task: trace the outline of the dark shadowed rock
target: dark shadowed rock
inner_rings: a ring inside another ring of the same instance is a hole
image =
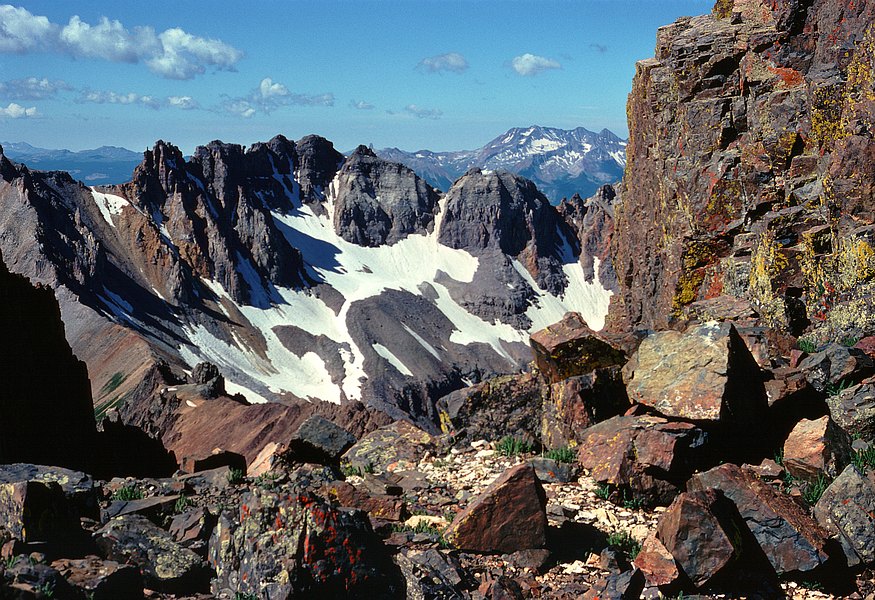
[[[875,485],[871,480],[860,473],[853,465],[849,465],[827,488],[815,506],[813,513],[819,524],[832,534],[839,538],[848,561],[848,565],[867,564],[875,563],[875,507]]]
[[[849,464],[851,455],[851,437],[833,422],[828,415],[815,420],[802,419],[791,432],[783,447],[783,467],[794,477],[812,482],[820,477],[834,478]]]
[[[495,378],[455,391],[440,399],[437,405],[443,429],[464,432],[465,438],[471,440],[485,439],[495,441],[510,435],[534,444],[540,444],[541,400],[548,395],[548,389],[543,380],[535,374],[525,373]]]
[[[315,414],[303,422],[288,442],[287,458],[301,462],[335,462],[348,449],[356,442],[356,438],[346,430],[325,418]]]
[[[413,600],[428,600],[432,599],[453,600],[462,600],[466,597],[463,592],[463,571],[461,565],[455,556],[433,549],[421,551],[402,549],[393,559],[400,569],[406,584],[406,598]]]
[[[180,461],[180,470],[186,473],[196,473],[202,471],[210,470],[225,466],[233,469],[237,469],[245,472],[247,466],[245,457],[240,454],[219,448],[213,448],[209,453],[202,455],[187,455],[182,457]]]
[[[413,233],[426,233],[432,229],[439,195],[436,191],[406,166],[379,158],[365,146],[359,146],[344,163],[338,173],[334,185],[334,224],[336,232],[347,241],[360,245],[374,247],[394,243]]]
[[[157,526],[143,516],[135,515],[126,515],[111,520],[95,534],[95,542],[108,559],[122,563],[135,565],[142,573],[146,587],[166,593],[187,594],[205,590],[209,584],[209,572],[206,564],[197,554],[175,542],[170,534]]]
[[[852,382],[858,382],[875,372],[875,361],[862,351],[856,348],[849,348],[836,343],[828,344],[826,349],[811,355],[801,361],[798,366],[799,370],[806,373],[806,377],[813,387],[819,391],[830,394],[840,385],[847,385]]]
[[[372,530],[364,513],[357,511],[341,511],[306,494],[275,493],[255,488],[243,496],[238,510],[223,512],[210,540],[209,559],[216,572],[212,590],[214,594],[252,594],[284,599],[303,597],[338,598],[394,598],[397,593],[389,559]]]
[[[613,346],[586,325],[580,314],[571,312],[565,315],[562,320],[532,334],[530,341],[537,367],[553,384],[570,377],[589,373],[596,369],[618,365],[622,366],[627,361],[623,351]]]
[[[298,178],[301,188],[301,200],[306,203],[317,203],[325,200],[325,195],[331,182],[344,159],[343,155],[335,149],[330,141],[315,135],[309,135],[296,142],[296,149],[299,162],[298,167]]]
[[[688,491],[715,489],[720,491],[735,504],[744,521],[777,573],[781,574],[810,571],[822,565],[828,557],[824,550],[829,535],[791,498],[746,471],[732,464],[725,464],[694,476],[687,483]]]
[[[78,512],[65,495],[60,486],[56,482],[21,481],[13,483],[0,483],[0,529],[5,529],[15,538],[26,544],[37,542],[64,545],[78,539],[81,532]]]
[[[12,600],[26,600],[56,597],[60,599],[77,598],[77,592],[56,568],[41,563],[23,559],[16,560],[11,566],[0,572],[0,597]]]
[[[172,510],[175,504],[181,496],[177,495],[171,496],[157,496],[133,500],[118,500],[112,501],[108,507],[102,511],[101,521],[105,523],[113,518],[129,514],[137,514],[154,517],[159,513]]]
[[[97,491],[92,478],[85,473],[62,468],[22,463],[0,464],[0,484],[32,481],[46,484],[55,483],[60,487],[64,495],[80,516],[94,518],[98,517],[98,506]]]
[[[93,555],[82,559],[62,559],[53,562],[51,566],[55,569],[74,587],[81,591],[84,597],[94,600],[105,600],[134,599],[143,597],[143,579],[138,569],[132,565],[121,564],[115,561],[103,560]]]
[[[580,440],[583,430],[599,422],[624,413],[630,406],[622,379],[620,367],[605,367],[587,374],[571,377],[551,385],[549,395],[545,395],[542,407],[541,430],[541,441],[545,448],[557,448],[576,445]]]
[[[169,532],[173,537],[175,541],[186,547],[191,547],[205,543],[209,538],[216,520],[214,516],[207,510],[202,507],[197,507],[174,516],[169,527]]]
[[[543,548],[546,543],[546,497],[531,465],[523,464],[506,471],[466,508],[457,515],[445,533],[446,538],[456,547],[467,551],[507,553],[528,548]]]
[[[597,581],[583,596],[583,600],[634,600],[640,597],[645,585],[645,577],[639,569],[631,569],[621,573],[614,573]]]
[[[682,493],[660,518],[657,527],[657,537],[674,558],[684,573],[696,587],[702,587],[717,576],[735,560],[741,551],[738,538],[739,527],[745,527],[734,519],[731,510],[726,507],[727,500],[718,492],[711,490]]]
[[[370,495],[367,491],[361,490],[346,482],[340,481],[335,481],[322,488],[321,495],[329,500],[336,501],[338,505],[342,507],[359,509],[365,512],[373,519],[388,521],[403,521],[407,515],[407,511],[405,503],[400,497],[383,494]]]

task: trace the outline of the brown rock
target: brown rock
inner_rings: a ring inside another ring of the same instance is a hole
[[[246,461],[245,457],[235,452],[233,452],[216,447],[211,450],[209,454],[201,455],[190,455],[184,456],[180,462],[180,469],[186,473],[194,473],[226,466],[234,469],[238,469],[244,472],[246,471]]]
[[[197,542],[206,542],[208,539],[216,519],[208,511],[201,507],[197,507],[180,514],[175,515],[171,522],[169,529],[169,533],[173,536],[175,541],[183,546],[188,547]]]
[[[402,499],[396,496],[378,495],[372,495],[346,482],[340,481],[335,481],[322,488],[321,495],[328,499],[335,500],[341,507],[362,509],[372,518],[387,521],[403,521],[407,515],[406,504]]]
[[[644,575],[647,585],[654,586],[664,586],[671,585],[679,579],[679,571],[676,563],[672,555],[659,540],[655,534],[651,533],[642,544],[640,552],[632,562]]]
[[[427,451],[433,448],[434,441],[431,435],[406,421],[396,421],[364,436],[342,456],[341,463],[366,472],[375,470],[382,472],[408,469],[415,465]]]
[[[674,558],[682,570],[696,587],[702,587],[717,576],[736,559],[741,549],[737,547],[730,528],[728,532],[725,527],[733,524],[725,505],[726,501],[719,492],[712,490],[681,493],[661,517],[657,526],[657,537]]]
[[[467,551],[508,553],[529,548],[543,548],[546,544],[546,495],[530,464],[521,464],[506,471],[466,508],[458,514],[445,533],[446,538],[456,547]]]
[[[828,535],[799,505],[790,498],[746,471],[733,464],[725,464],[694,476],[687,482],[687,489],[691,491],[717,489],[734,502],[746,524],[774,569],[779,574],[811,571],[821,566],[829,558],[824,550]]]
[[[531,335],[530,342],[537,367],[551,382],[555,383],[572,376],[585,374],[599,368],[625,364],[625,354],[587,326],[581,316],[577,313],[570,312],[565,315],[561,321]]]
[[[74,587],[79,589],[85,597],[95,600],[115,600],[123,598],[143,598],[143,581],[138,569],[134,566],[101,559],[95,556],[90,556],[82,559],[62,559],[54,561],[51,566],[55,569]]]
[[[802,419],[792,431],[784,444],[784,467],[794,477],[809,481],[814,480],[821,476],[835,478],[850,461],[850,453],[851,440],[847,433],[837,426],[828,415],[815,420]]]
[[[249,464],[246,471],[247,477],[253,478],[258,477],[270,472],[273,468],[280,464],[282,460],[282,456],[286,450],[286,445],[273,441],[267,443],[253,460]]]

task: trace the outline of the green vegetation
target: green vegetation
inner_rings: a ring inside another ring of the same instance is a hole
[[[112,500],[121,501],[129,501],[143,499],[143,494],[141,490],[135,486],[129,485],[120,488],[112,494]]]
[[[639,510],[643,507],[644,503],[640,498],[636,498],[632,495],[630,495],[628,490],[623,490],[623,506],[628,510]]]
[[[183,493],[176,501],[174,505],[174,513],[181,513],[185,511],[189,507],[193,505],[192,501]]]
[[[245,479],[245,474],[244,470],[236,468],[231,468],[227,476],[227,479],[230,484],[235,485],[242,483]]]
[[[116,389],[125,381],[126,377],[122,372],[117,372],[111,376],[100,390],[100,395],[102,395],[110,393]]]
[[[781,448],[775,452],[774,457],[774,461],[777,465],[782,466],[783,466],[784,460],[784,452],[783,448]]]
[[[635,558],[641,550],[641,544],[632,537],[628,532],[623,531],[611,533],[607,538],[607,545],[625,554],[630,560]]]
[[[10,569],[14,567],[20,557],[17,555],[12,555],[8,557],[3,561],[5,569]]]
[[[568,446],[549,450],[543,453],[543,457],[549,459],[562,463],[574,463],[576,459],[576,453],[574,449]]]
[[[55,583],[52,581],[48,581],[35,587],[35,591],[39,594],[41,594],[45,597],[50,598],[54,597],[55,587]]]
[[[511,436],[505,436],[496,444],[496,451],[500,454],[506,456],[515,456],[521,454],[531,453],[534,450],[532,444],[527,441]]]
[[[837,382],[830,382],[825,385],[824,390],[828,396],[836,396],[840,394],[845,390],[852,386],[852,382],[849,380],[841,380]]]
[[[802,497],[808,505],[812,506],[816,504],[829,484],[829,480],[821,474],[815,481],[806,483],[802,490]]]
[[[435,538],[440,547],[445,548],[452,547],[444,536],[443,532],[437,525],[423,520],[418,522],[415,526],[409,526],[402,523],[393,525],[392,532],[410,532],[416,534],[424,534]]]
[[[863,472],[865,472],[871,469],[875,468],[875,446],[870,446],[868,449],[855,451],[852,457],[852,462],[856,468]]]
[[[373,474],[376,472],[376,468],[373,462],[369,462],[363,466],[356,466],[349,463],[343,463],[340,465],[341,473],[346,477],[353,476],[364,477],[365,474]]]
[[[611,485],[607,483],[599,483],[595,491],[595,496],[603,500],[609,500],[613,492],[613,489]]]
[[[810,340],[800,338],[797,342],[798,349],[808,354],[812,354],[816,352],[816,346],[814,342]]]

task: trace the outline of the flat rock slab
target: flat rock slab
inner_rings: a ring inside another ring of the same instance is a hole
[[[830,394],[836,387],[851,382],[858,382],[872,374],[875,369],[875,361],[862,350],[855,348],[848,348],[838,343],[831,343],[824,349],[803,359],[798,366],[799,370],[805,372],[806,377],[811,385],[820,392]]]
[[[93,556],[80,559],[62,559],[53,562],[51,566],[55,569],[74,587],[79,589],[85,597],[95,600],[116,600],[126,598],[141,598],[143,594],[143,580],[138,569],[132,565],[127,565]]]
[[[93,479],[86,473],[58,467],[38,465],[25,463],[0,464],[0,483],[12,483],[24,481],[34,481],[44,483],[52,482],[58,484],[66,497],[76,506],[82,516],[97,518],[98,514],[98,503]]]
[[[95,541],[103,553],[110,559],[121,563],[134,565],[141,570],[146,587],[166,593],[179,594],[188,594],[208,589],[210,576],[206,563],[195,553],[177,543],[169,533],[155,525],[144,516],[129,514],[111,520],[95,534]]]
[[[113,518],[129,514],[147,514],[151,513],[164,512],[172,509],[177,501],[181,496],[176,495],[172,496],[160,496],[128,501],[121,500],[113,501],[106,509],[102,511],[101,519],[104,524]]]
[[[318,415],[314,415],[305,420],[299,427],[287,444],[288,448],[286,456],[294,461],[320,463],[336,461],[340,456],[356,442],[356,438],[346,430],[325,418]]]
[[[434,448],[434,440],[430,434],[405,421],[397,421],[391,424],[372,431],[357,442],[342,456],[341,463],[366,472],[388,472],[413,468],[427,451]]]
[[[827,398],[830,414],[836,423],[852,436],[856,436],[871,442],[875,441],[875,386],[871,383],[863,383],[844,390],[840,393]]]
[[[545,547],[547,522],[546,509],[546,496],[531,464],[521,464],[506,471],[469,505],[457,515],[445,533],[446,538],[455,546],[464,550],[491,553],[509,553],[519,550]]]
[[[829,558],[824,550],[829,534],[794,501],[749,472],[733,464],[725,464],[694,476],[687,482],[687,490],[692,491],[711,489],[719,490],[735,504],[744,521],[775,570],[779,574],[811,571],[822,565]]]
[[[849,435],[843,430],[827,415],[815,420],[802,419],[792,430],[783,447],[783,467],[794,477],[808,481],[812,481],[820,477],[834,478],[849,464],[851,455],[851,440]]]
[[[626,362],[625,353],[608,342],[605,338],[588,327],[579,313],[571,312],[565,314],[562,320],[532,334],[529,340],[537,367],[553,384],[569,377],[586,374],[598,368],[622,365]]]
[[[745,406],[726,406],[733,403],[751,402],[736,388],[747,380],[741,372],[755,362],[732,324],[711,321],[691,329],[684,333],[670,330],[652,334],[642,341],[637,351],[623,369],[629,400],[652,407],[664,415],[684,419],[718,421],[727,414],[736,414]],[[765,409],[765,398],[760,409]],[[744,417],[755,418],[752,414]]]
[[[728,501],[716,490],[705,490],[680,494],[659,520],[657,527],[657,537],[673,557],[684,573],[696,587],[702,587],[718,575],[736,559],[741,549],[736,547],[731,525],[732,519],[724,503]]]
[[[814,518],[830,533],[838,536],[850,565],[856,565],[862,563],[870,564],[875,562],[875,484],[867,477],[861,474],[853,465],[849,465],[827,488],[814,508]]]

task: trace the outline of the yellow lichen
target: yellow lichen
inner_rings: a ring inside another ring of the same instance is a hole
[[[773,282],[777,276],[789,266],[789,261],[781,251],[773,232],[767,230],[760,237],[751,257],[751,266],[748,292],[752,301],[765,321],[772,326],[786,325],[786,317],[784,299],[775,293]]]

